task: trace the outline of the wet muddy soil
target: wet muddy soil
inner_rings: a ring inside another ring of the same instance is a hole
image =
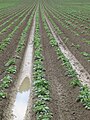
[[[26,41],[25,42],[25,46],[21,53],[19,54],[20,58],[19,60],[18,58],[16,63],[17,69],[17,73],[16,74],[12,76],[14,80],[13,82],[7,90],[6,88],[6,90],[8,94],[7,98],[2,100],[0,100],[0,120],[10,120],[11,119],[12,120],[13,118],[13,105],[17,103],[17,100],[15,103],[15,98],[19,99],[17,98],[21,95],[23,99],[23,95],[21,94],[20,93],[21,89],[22,91],[22,87],[20,87],[22,83],[25,84],[25,83],[21,82],[20,83],[17,81],[20,81],[18,78],[20,71],[21,67],[23,63],[22,60],[23,62],[23,57],[25,53],[27,45],[28,45],[28,41],[30,33],[32,27],[31,27],[30,27],[29,31],[27,33]],[[25,92],[27,93],[23,92],[24,96],[26,93],[28,97],[29,95],[29,91]],[[32,21],[31,26],[32,26],[33,22],[33,18]],[[23,78],[21,81],[22,81],[25,79]],[[29,66],[29,63],[26,64]],[[18,87],[19,85],[19,89]],[[18,95],[17,93],[18,91]],[[30,80],[30,77],[29,78]],[[27,84],[27,81],[26,83]],[[29,97],[28,98],[29,100]]]
[[[65,71],[66,71],[64,67],[62,66],[62,62],[57,59],[58,56],[56,55],[55,50],[54,48],[50,46],[49,41],[49,40],[46,33],[42,23],[41,16],[40,19],[40,23],[41,27],[40,28],[41,38],[43,50],[43,55],[45,59],[44,61],[44,65],[46,69],[46,76],[49,81],[50,85],[50,91],[52,100],[51,101],[50,105],[49,105],[52,111],[53,115],[53,116],[52,120],[83,120],[89,120],[90,118],[90,111],[86,110],[81,103],[77,102],[76,101],[77,96],[78,98],[79,93],[79,89],[78,87],[74,88],[70,85],[71,78],[65,76]]]
[[[49,14],[51,18],[52,18],[55,23],[64,34],[65,35],[60,35],[61,38],[68,48],[77,59],[84,67],[90,74],[90,68],[89,70],[90,62],[88,62],[86,58],[81,54],[81,52],[85,52],[89,53],[90,51],[90,46],[85,43],[82,39],[82,38],[75,36],[68,30],[67,30],[61,26],[59,22],[50,14]],[[79,44],[80,46],[79,50],[78,48],[77,50],[76,48],[72,46],[72,44],[76,45]],[[70,39],[66,42],[64,41],[64,37],[68,38],[67,37]]]
[[[43,53],[44,59],[43,64],[46,70],[45,72],[46,76],[46,78],[49,82],[49,88],[50,92],[51,100],[49,104],[47,103],[53,115],[52,120],[90,120],[90,111],[85,109],[81,103],[76,101],[79,94],[79,87],[73,88],[70,84],[71,78],[67,77],[65,74],[66,70],[64,66],[62,66],[62,61],[61,61],[57,59],[58,57],[55,51],[55,48],[50,46],[49,41],[49,39],[45,30],[44,27],[41,16],[41,12],[39,10],[40,14],[40,30],[42,49],[43,47],[42,55]],[[9,95],[6,100],[0,101],[0,120],[36,120],[36,118],[35,114],[32,110],[32,107],[35,100],[34,91],[33,93],[32,77],[32,73],[33,53],[33,42],[35,26],[35,17],[32,22],[33,23],[31,26],[30,31],[27,36],[27,41],[26,39],[25,47],[20,55],[21,59],[20,58],[17,62],[18,70],[17,74],[12,77],[16,80],[11,84],[11,85],[9,89],[8,90]],[[29,46],[30,48],[28,49],[27,47]],[[32,41],[29,42],[29,40],[32,40]],[[29,35],[30,33],[30,37]],[[28,58],[29,56],[29,60]]]

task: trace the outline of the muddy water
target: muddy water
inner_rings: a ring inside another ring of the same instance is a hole
[[[30,94],[30,81],[28,77],[26,77],[23,81],[16,96],[16,98],[13,109],[12,108],[13,112],[14,118],[13,120],[23,120],[24,117],[27,109],[29,96]]]
[[[3,118],[2,120],[23,120],[27,119],[28,113],[29,115],[28,120],[32,119],[30,118],[30,114],[31,108],[28,107],[30,103],[31,107],[32,105],[31,92],[32,90],[32,71],[33,55],[33,45],[34,37],[35,27],[35,23],[36,13],[34,16],[33,23],[30,33],[29,39],[27,45],[23,59],[23,60],[20,71],[18,76],[17,83],[16,82],[14,87],[13,85],[11,92],[8,103],[7,104],[4,109]]]
[[[30,89],[31,84],[30,86],[32,75],[32,66],[33,50],[33,45],[32,41],[28,41],[30,42],[28,43],[24,57],[24,58],[20,72],[18,79],[17,93],[16,96],[15,101],[12,108],[13,114],[13,120],[24,120],[24,119],[26,112],[28,104],[28,103],[30,96],[30,91],[31,87]]]
[[[19,83],[18,81],[18,88],[17,86],[18,91],[16,95],[15,101],[12,109],[13,113],[13,118],[14,116],[13,120],[24,120],[25,115],[27,110],[28,103],[30,96],[30,91],[31,87],[30,89],[31,84],[30,86],[32,75],[32,67],[33,51],[33,41],[31,39],[32,33],[30,36],[30,38],[25,53],[24,58],[22,64],[22,65],[18,79]],[[33,30],[32,34],[34,31],[34,28]]]
[[[34,17],[34,21],[31,32],[29,38],[29,39],[25,53],[22,65],[18,79],[19,83],[18,84],[18,90],[14,104],[12,109],[14,118],[12,119],[15,120],[24,120],[26,113],[27,109],[30,96],[31,83],[32,75],[32,69],[33,53],[33,42],[34,38],[35,24],[35,15]]]

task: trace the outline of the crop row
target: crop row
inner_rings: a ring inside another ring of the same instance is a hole
[[[59,13],[57,13],[53,11],[48,11],[52,14],[50,15],[54,15],[54,17],[57,21],[58,20],[59,23],[65,28],[69,30],[78,36],[80,36],[84,34],[83,38],[85,35],[89,36],[90,30],[89,25],[87,24],[83,24],[80,22],[76,20],[73,19],[75,18],[71,18],[66,15],[65,16],[62,12],[62,15],[59,11]]]
[[[75,18],[76,19],[77,19],[84,22],[84,21],[89,22],[90,22],[90,16],[89,11],[84,8],[89,6],[86,5],[88,4],[83,4],[80,6],[75,5],[77,4],[73,4],[71,7],[71,3],[67,4],[64,4],[64,1],[63,4],[62,3],[61,5],[59,0],[55,6],[53,1],[52,4],[47,4],[47,2],[45,2],[45,4],[48,8],[52,8],[61,13],[65,14],[67,16],[68,15]],[[60,6],[57,5],[60,4]]]
[[[64,63],[61,65],[65,66],[66,70],[65,76],[66,75],[71,78],[72,78],[71,85],[72,83],[73,87],[78,86],[80,87],[80,94],[78,98],[78,100],[82,102],[85,107],[85,108],[90,109],[90,92],[89,88],[85,85],[85,86],[82,85],[79,80],[78,80],[76,71],[74,70],[73,69],[68,59],[64,56],[59,47],[58,44],[52,34],[49,28],[45,19],[44,14],[42,18],[43,18],[44,27],[47,33],[49,40],[50,38],[50,43],[53,48],[54,46],[57,56],[58,54],[58,58],[57,59],[62,61]]]
[[[72,48],[74,48],[77,49],[78,53],[83,56],[88,62],[90,61],[90,54],[89,54],[89,49],[85,50],[83,49],[84,47],[83,47],[83,42],[85,42],[85,41],[80,41],[81,44],[78,43],[79,42],[79,38],[78,41],[73,41],[73,40],[72,41],[70,37],[68,37],[68,35],[66,33],[63,32],[63,29],[61,31],[58,25],[53,21],[53,19],[48,15],[48,17],[51,22],[54,26],[58,34],[58,35],[63,36],[63,39],[66,45],[68,42],[71,42],[71,46],[72,46]],[[86,47],[89,47],[89,43],[88,42],[86,42]],[[74,42],[75,42],[75,45]],[[85,46],[85,43],[84,46]],[[87,46],[88,43],[88,46]],[[74,37],[74,36],[73,36]],[[77,43],[77,44],[76,43]],[[81,46],[82,45],[82,46]]]
[[[22,9],[19,11],[10,16],[9,20],[8,18],[7,20],[8,21],[6,21],[1,24],[0,23],[0,27],[2,27],[8,23],[13,22],[16,20],[14,19],[18,17],[22,14],[24,14],[22,13],[28,10],[29,9],[24,8],[26,9]],[[1,22],[2,22],[2,21],[1,20]]]
[[[20,59],[19,55],[20,55],[25,46],[25,44],[27,37],[27,32],[29,31],[32,20],[35,12],[34,10],[30,17],[27,23],[27,25],[23,31],[20,38],[18,45],[15,52],[15,56],[14,56],[10,58],[9,59],[6,63],[5,65],[6,69],[5,71],[5,75],[0,82],[0,98],[4,98],[7,97],[7,93],[5,92],[6,88],[8,88],[12,82],[14,82],[13,74],[14,75],[15,75],[17,71],[17,66],[18,68],[17,63],[18,59]],[[24,17],[23,22],[25,19]]]
[[[9,10],[5,11],[2,12],[2,16],[0,16],[0,22],[3,23],[2,21],[7,21],[11,18],[15,16],[17,13],[21,12],[26,9],[29,9],[30,7],[30,5],[27,6],[25,5],[21,6],[17,6],[17,10],[16,7],[11,9],[11,7]],[[32,5],[33,6],[35,3],[32,4]]]
[[[10,8],[2,11],[0,15],[0,21],[3,19],[5,19],[13,15],[22,10],[26,8],[26,6],[20,6],[22,7],[17,6],[17,10],[16,8]],[[29,7],[28,5],[27,9]]]
[[[36,98],[34,104],[34,111],[36,115],[36,119],[39,120],[50,120],[52,116],[52,115],[48,106],[47,107],[47,102],[51,101],[50,100],[50,98],[49,85],[48,80],[45,79],[45,70],[43,64],[44,56],[43,58],[42,51],[42,46],[40,40],[41,42],[40,37],[40,33],[39,18],[39,13],[37,13],[36,16],[36,27],[35,31],[34,44],[34,60],[33,71],[33,75],[34,83],[33,81],[34,89],[35,96]]]
[[[52,9],[52,11],[56,11],[55,12],[63,16],[64,15],[64,17],[68,18],[70,21],[71,19],[82,23],[86,23],[89,22],[88,18],[86,16],[87,21],[86,22],[83,18],[82,20],[83,16],[79,17],[75,14],[73,13],[68,13],[64,11],[61,10],[61,9],[57,11],[56,9]],[[67,12],[67,9],[66,10]],[[80,14],[80,13],[79,12],[79,14]],[[62,15],[62,14],[63,14],[63,15]]]
[[[78,16],[74,16],[73,19],[71,15],[71,17],[69,16],[67,15],[69,14],[64,14],[64,12],[61,8],[59,12],[59,10],[60,9],[56,10],[50,7],[48,7],[49,11],[50,11],[55,14],[57,14],[57,17],[60,23],[62,22],[63,25],[63,21],[65,25],[66,23],[65,27],[68,29],[71,29],[69,27],[73,28],[74,31],[72,32],[76,32],[77,35],[82,34],[80,35],[86,34],[86,38],[88,34],[89,36],[90,30],[89,25],[86,21],[86,24],[83,19],[81,22],[81,19],[77,19],[76,21],[76,17]],[[66,9],[65,9],[66,11],[68,10]]]
[[[8,29],[10,29],[12,25],[13,26],[18,20],[27,14],[26,13],[29,11],[29,9],[25,11],[22,11],[21,13],[19,13],[14,16],[7,21],[5,21],[4,23],[0,25],[0,26],[2,28],[0,32],[0,34],[3,34],[5,31],[8,31]],[[20,20],[21,21],[21,20]],[[8,24],[7,23],[8,23]],[[7,25],[6,25],[7,24]]]
[[[5,10],[2,14],[2,17],[0,14],[0,22],[2,22],[2,21],[7,19],[7,21],[10,17],[11,18],[19,12],[25,9],[26,7],[25,8],[21,8],[20,10],[20,7],[18,11],[18,8],[16,11],[16,9],[12,11],[11,10],[7,12],[9,13],[6,12],[5,14]]]
[[[29,11],[30,7],[29,5],[29,7],[25,8],[27,7],[20,9],[19,11],[15,11],[17,12],[12,14],[13,15],[8,16],[9,18],[5,20],[4,21],[0,26],[0,27],[4,27],[2,26],[7,25],[8,22],[8,26],[11,21],[13,23],[17,17],[18,17],[26,11],[26,12]],[[3,20],[0,21],[1,23]],[[33,6],[36,4],[32,5]]]
[[[19,24],[16,26],[15,27],[12,32],[8,34],[8,37],[1,42],[0,48],[0,52],[1,52],[5,49],[8,44],[10,44],[10,40],[11,41],[13,36],[15,33],[19,28],[25,20],[30,13],[32,10],[31,8],[31,11],[29,11],[26,15],[25,13],[27,12],[24,13],[15,20],[18,21],[23,15],[24,14],[25,15],[22,20],[20,20]],[[10,24],[10,26],[11,26],[11,25]]]

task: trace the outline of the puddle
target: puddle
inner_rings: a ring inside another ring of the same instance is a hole
[[[34,17],[34,21],[32,29],[30,34],[28,43],[25,53],[22,65],[18,79],[19,83],[18,84],[18,88],[19,86],[15,101],[13,106],[14,106],[12,110],[13,110],[13,120],[24,120],[26,113],[28,105],[28,101],[30,96],[30,87],[32,75],[32,69],[33,53],[33,42],[34,38],[35,24],[35,15]]]
[[[19,88],[18,92],[16,96],[16,98],[13,109],[13,116],[14,116],[13,120],[23,120],[24,119],[28,104],[28,102],[30,94],[30,81],[28,77],[26,77],[23,81]]]
[[[28,111],[29,111],[32,109],[30,107],[29,110],[28,109],[27,111],[27,108],[30,103],[29,99],[30,100],[31,100],[30,97],[31,88],[32,80],[32,67],[33,63],[32,65],[33,61],[33,46],[34,36],[36,19],[36,13],[35,13],[33,21],[33,23],[30,33],[29,38],[23,59],[20,71],[18,75],[17,83],[14,89],[14,91],[12,88],[12,93],[10,95],[10,101],[8,106],[5,106],[3,117],[4,119],[2,120],[23,120],[28,117],[27,115]],[[15,92],[18,91],[17,93]],[[30,115],[30,111],[29,113]]]

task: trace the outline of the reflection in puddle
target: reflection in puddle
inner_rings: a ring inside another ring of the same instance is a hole
[[[24,119],[27,108],[29,98],[30,92],[30,81],[28,77],[26,77],[23,81],[19,89],[19,91],[16,96],[16,100],[15,101],[13,110],[14,120],[23,120]]]
[[[30,90],[30,81],[28,77],[26,77],[23,81],[21,85],[20,86],[19,91],[20,93],[25,92],[29,90]]]

